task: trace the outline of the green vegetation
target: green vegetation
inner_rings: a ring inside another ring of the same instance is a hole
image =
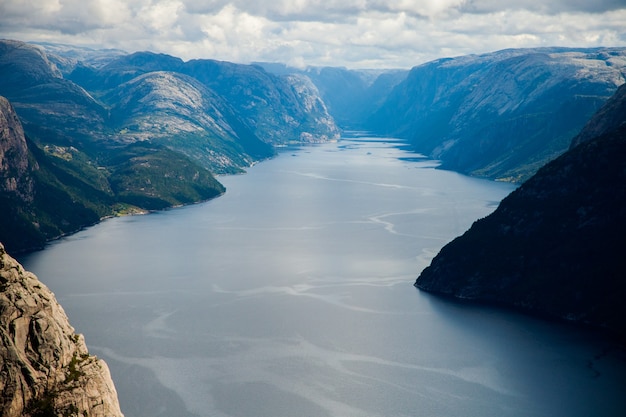
[[[81,150],[64,148],[61,157],[46,151],[29,139],[31,166],[38,167],[31,172],[33,182],[32,201],[28,202],[7,193],[0,195],[0,237],[8,251],[17,252],[41,248],[48,240],[67,234],[96,223],[102,218],[109,216],[138,213],[202,201],[218,196],[226,190],[209,171],[187,157],[164,147],[139,143],[104,151],[91,155]]]
[[[85,375],[79,368],[78,370],[78,365],[85,360],[88,356],[83,356],[83,355],[79,358],[75,352],[68,366],[68,369],[64,383],[67,384],[76,381],[80,378]]]
[[[36,417],[57,417],[57,411],[54,405],[54,402],[56,397],[56,393],[48,391],[46,391],[38,398],[32,400],[25,409],[24,411],[27,416]]]
[[[79,357],[75,352],[68,366],[64,386],[59,390],[47,390],[38,397],[31,400],[24,410],[26,416],[35,417],[79,417],[79,408],[75,404],[71,404],[61,409],[55,404],[59,392],[69,389],[72,383],[78,380],[86,374],[78,368],[80,364],[89,358],[89,354],[81,354]],[[78,341],[78,335],[74,335],[72,338],[75,343]],[[80,414],[81,416],[86,417],[87,413]]]
[[[181,154],[167,148],[138,143],[129,146],[113,155],[109,162],[112,173],[109,178],[111,186],[119,202],[149,210],[153,210],[210,199],[219,195],[225,191],[224,187],[205,169]]]

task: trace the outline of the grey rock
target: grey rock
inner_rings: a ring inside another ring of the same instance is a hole
[[[0,243],[0,414],[5,417],[40,415],[85,415],[92,417],[122,417],[114,384],[111,379],[109,370],[105,362],[89,354],[83,337],[75,333],[65,313],[52,292],[31,273],[25,271],[19,263],[5,252],[4,248]]]
[[[14,195],[20,200],[26,203],[32,202],[33,198],[33,182],[30,172],[37,167],[31,165],[28,156],[28,149],[24,134],[23,128],[12,106],[6,98],[0,96],[0,191],[6,195]]]

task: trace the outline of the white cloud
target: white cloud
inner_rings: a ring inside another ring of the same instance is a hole
[[[212,58],[238,62],[275,61],[304,65],[341,65],[351,67],[409,67],[428,60],[446,56],[486,52],[509,47],[558,46],[626,46],[626,7],[621,0],[543,0],[279,0],[250,2],[243,0],[0,0],[0,37],[24,40],[41,40],[120,48],[128,51],[147,50],[169,53],[184,58]]]

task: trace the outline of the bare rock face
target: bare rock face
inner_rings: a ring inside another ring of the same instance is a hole
[[[105,362],[89,354],[82,336],[76,334],[65,313],[52,292],[31,273],[24,270],[20,264],[5,252],[4,247],[0,243],[0,415],[5,417],[32,416],[59,416],[122,417],[114,385]]]
[[[7,99],[0,95],[0,191],[18,196],[22,200],[28,202],[32,201],[33,185],[29,174],[31,169],[28,157],[28,150],[22,126],[13,108]]]

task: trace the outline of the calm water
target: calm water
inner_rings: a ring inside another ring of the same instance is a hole
[[[433,169],[434,163],[404,152],[391,140],[356,138],[335,143],[285,152],[275,159],[253,167],[247,175],[220,178],[229,190],[224,196],[207,203],[147,215],[112,219],[50,245],[46,250],[19,259],[55,292],[78,332],[83,333],[91,350],[109,362],[126,416],[340,417],[441,416],[625,416],[626,365],[621,352],[592,334],[494,309],[454,304],[420,292],[411,286],[419,272],[445,243],[468,228],[474,220],[491,212],[512,187]]]

